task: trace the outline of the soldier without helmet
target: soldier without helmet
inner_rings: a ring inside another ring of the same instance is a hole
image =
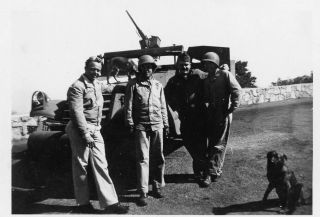
[[[178,56],[176,67],[176,75],[169,80],[165,88],[165,92],[168,105],[172,108],[173,111],[177,111],[181,122],[180,129],[184,145],[190,154],[193,160],[193,170],[196,181],[200,184],[201,178],[203,175],[205,167],[205,160],[206,144],[204,119],[205,109],[202,99],[203,81],[198,74],[194,74],[194,70],[191,70],[191,61],[190,57],[187,53],[183,53]]]
[[[124,214],[128,212],[128,207],[120,204],[112,181],[108,171],[108,165],[105,154],[105,146],[104,141],[100,132],[102,115],[103,101],[102,91],[107,91],[111,89],[110,85],[106,85],[96,79],[101,75],[102,59],[94,56],[89,58],[85,64],[85,73],[70,86],[67,93],[67,100],[69,105],[70,115],[70,120],[66,127],[66,131],[69,137],[72,153],[72,168],[74,187],[74,191],[77,204],[76,212],[85,213],[94,213],[94,209],[90,203],[90,197],[87,174],[88,163],[90,163],[92,168],[96,185],[98,198],[100,203],[100,207],[107,213]]]

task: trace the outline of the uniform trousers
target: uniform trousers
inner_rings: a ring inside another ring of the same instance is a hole
[[[204,125],[204,121],[199,118],[190,118],[192,119],[185,118],[181,118],[181,123],[180,127],[181,133],[183,140],[184,145],[193,159],[193,171],[196,176],[200,176],[202,174],[201,173],[205,172],[206,158],[206,151],[207,147],[205,131]],[[193,114],[189,114],[190,117]]]
[[[149,130],[142,130],[136,129],[135,132],[136,156],[137,162],[137,189],[140,193],[144,193],[144,194],[148,193],[149,187],[149,175],[150,173],[150,178],[153,188],[159,188],[165,186],[164,175],[165,163],[165,159],[163,153],[163,129],[153,130],[155,131]]]
[[[72,153],[72,166],[74,187],[74,191],[77,204],[84,205],[89,203],[90,197],[87,175],[87,171],[88,163],[90,162],[94,176],[95,183],[100,206],[103,209],[110,205],[114,204],[118,202],[118,198],[112,181],[109,175],[108,169],[108,165],[105,154],[105,150],[104,141],[100,132],[100,127],[88,124],[89,131],[91,135],[95,142],[95,146],[91,149],[87,147],[84,140],[81,136],[77,128],[70,121],[66,128],[66,130],[70,140]]]
[[[228,138],[229,136],[230,126],[232,119],[232,114],[230,114],[225,118],[221,119],[221,116],[215,120],[220,119],[220,121],[214,121],[216,120],[209,121],[208,137],[207,158],[207,169],[206,173],[213,176],[220,176],[222,173],[222,168],[224,163],[227,146]]]

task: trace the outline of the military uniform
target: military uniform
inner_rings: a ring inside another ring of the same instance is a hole
[[[168,104],[173,110],[178,112],[180,121],[181,121],[180,129],[184,144],[184,145],[190,154],[193,160],[193,170],[196,176],[200,176],[204,170],[205,166],[206,140],[205,135],[205,115],[205,109],[204,105],[201,100],[202,100],[203,91],[203,81],[198,74],[194,74],[194,71],[192,70],[186,79],[178,75],[176,75],[169,80],[165,88],[165,92]]]
[[[137,160],[138,184],[137,188],[140,193],[147,194],[148,192],[149,178],[149,163],[150,165],[150,177],[153,188],[158,189],[165,185],[164,177],[165,159],[163,153],[163,127],[169,127],[168,122],[166,103],[163,90],[162,84],[158,81],[152,78],[148,80],[141,81],[136,78],[129,81],[126,92],[125,103],[126,124],[129,126],[134,126],[135,131],[136,156]]]
[[[97,189],[98,197],[101,208],[105,208],[108,206],[118,203],[118,198],[112,181],[108,172],[108,165],[105,154],[104,142],[100,132],[101,126],[100,126],[102,114],[103,103],[102,88],[108,86],[103,86],[100,82],[96,80],[92,83],[84,74],[68,89],[67,98],[70,109],[70,115],[71,119],[66,127],[66,131],[70,139],[72,154],[72,164],[74,185],[74,189],[76,201],[79,205],[84,205],[89,204],[90,197],[88,184],[87,181],[87,167],[90,160],[93,172]],[[85,135],[89,135],[95,140],[95,146],[92,148],[88,148],[84,139]]]
[[[205,79],[204,84],[204,102],[208,104],[206,123],[206,131],[208,139],[207,162],[207,171],[211,176],[215,176],[217,177],[221,175],[222,171],[228,138],[229,134],[230,126],[232,119],[232,113],[239,105],[239,100],[241,87],[233,75],[229,71],[217,69],[215,75],[209,76]]]

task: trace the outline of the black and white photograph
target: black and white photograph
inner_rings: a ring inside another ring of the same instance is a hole
[[[1,50],[8,50],[1,59],[6,63],[2,67],[4,82],[2,91],[9,99],[2,104],[8,125],[2,133],[4,151],[1,156],[4,169],[2,188],[3,195],[1,208],[3,215],[28,214],[52,214],[170,215],[317,215],[317,147],[319,123],[315,121],[319,115],[316,98],[319,90],[313,84],[318,78],[320,61],[319,21],[320,1],[312,0],[133,0],[14,0],[7,3],[8,10],[0,9],[4,31]]]

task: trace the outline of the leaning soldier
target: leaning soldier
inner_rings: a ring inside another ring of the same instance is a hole
[[[137,189],[140,194],[137,204],[140,206],[147,206],[147,196],[149,189],[149,167],[150,169],[150,177],[152,185],[152,190],[151,194],[156,198],[162,198],[163,196],[161,189],[165,184],[164,179],[165,159],[163,153],[163,130],[166,137],[168,135],[169,129],[166,104],[163,87],[161,83],[154,79],[152,75],[157,66],[153,57],[148,55],[144,55],[139,58],[138,65],[138,70],[136,78],[129,81],[126,92],[125,101],[126,124],[132,133],[134,132],[135,138],[137,165],[137,170],[138,184]]]
[[[85,73],[81,75],[79,79],[74,82],[68,90],[67,95],[67,100],[69,104],[70,114],[70,120],[66,127],[66,131],[70,139],[72,154],[72,167],[75,197],[78,205],[76,211],[83,213],[94,213],[94,209],[90,202],[90,197],[87,173],[88,164],[90,163],[94,175],[100,207],[104,210],[105,213],[123,214],[128,212],[128,207],[120,204],[112,181],[109,175],[108,169],[108,165],[105,154],[105,148],[104,141],[100,132],[103,102],[102,88],[107,90],[111,87],[104,85],[96,79],[100,75],[102,64],[102,59],[98,57],[90,57],[85,64]]]
[[[195,180],[201,185],[202,179],[204,174],[205,164],[206,142],[204,121],[205,123],[205,107],[202,101],[203,79],[200,78],[199,74],[195,73],[195,70],[191,70],[191,58],[186,52],[179,54],[176,65],[176,74],[168,82],[165,88],[165,93],[168,105],[172,108],[172,110],[178,112],[180,123],[180,129],[184,145],[193,159],[193,163],[192,163]]]
[[[235,77],[227,70],[219,69],[220,59],[216,53],[212,52],[208,52],[203,55],[201,62],[202,62],[204,71],[208,73],[208,77],[204,80],[204,102],[207,108],[207,123],[206,130],[208,139],[207,158],[207,164],[206,175],[204,181],[205,187],[209,186],[211,182],[221,176],[225,156],[231,121],[232,121],[232,114],[239,105],[240,92],[241,88]]]

